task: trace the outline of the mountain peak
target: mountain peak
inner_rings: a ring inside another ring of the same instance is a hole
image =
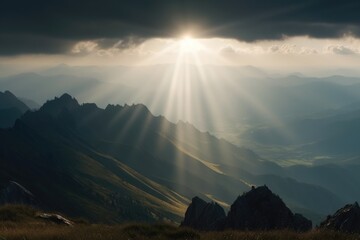
[[[23,113],[27,111],[29,109],[28,106],[21,101],[11,92],[7,90],[4,93],[0,92],[0,109],[16,108],[20,110]]]
[[[8,96],[15,97],[15,95],[11,92],[8,90],[7,90],[3,93]]]
[[[69,101],[74,99],[76,98],[73,98],[70,94],[66,93],[65,93],[59,98],[60,100]]]
[[[64,93],[60,98],[56,97],[55,98],[55,99],[48,101],[40,108],[40,111],[46,112],[50,114],[50,115],[57,116],[63,111],[66,110],[70,111],[75,109],[79,107],[80,106],[77,100],[67,93]]]

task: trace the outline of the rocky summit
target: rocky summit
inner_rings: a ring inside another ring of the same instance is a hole
[[[262,186],[257,188],[253,187],[250,191],[238,197],[232,205],[227,217],[226,228],[232,229],[251,230],[261,230],[284,229],[293,229],[299,231],[305,231],[311,229],[312,225],[311,221],[308,220],[299,214],[294,215],[291,211],[285,204],[280,197],[272,193],[272,191],[266,186]]]
[[[360,209],[359,205],[356,201],[354,204],[348,204],[346,205],[342,208],[335,212],[335,214],[328,216],[327,219],[320,224],[319,228],[324,229],[331,229],[331,230],[347,232],[352,233],[360,233]]]
[[[266,230],[289,229],[297,231],[306,231],[312,229],[312,222],[299,214],[293,214],[289,208],[285,204],[280,197],[272,193],[270,189],[266,186],[262,186],[257,188],[254,187],[249,191],[238,197],[232,205],[227,217],[225,217],[224,211],[220,206],[215,203],[207,203],[199,198],[195,197],[186,212],[184,221],[181,226],[186,226],[201,230],[222,230],[226,229],[249,230]]]
[[[195,229],[202,230],[220,230],[223,226],[224,221],[226,216],[224,211],[222,207],[216,203],[212,202],[213,203],[208,203],[198,197],[194,197],[185,214],[185,218],[181,225],[182,226],[190,227]]]

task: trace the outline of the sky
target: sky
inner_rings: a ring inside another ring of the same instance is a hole
[[[330,0],[306,0],[302,1],[288,0],[227,0],[223,1],[207,0],[188,0],[176,1],[146,0],[118,1],[114,0],[88,1],[81,0],[75,1],[65,0],[61,1],[37,0],[32,1],[19,0],[3,2],[0,11],[0,69],[3,73],[12,69],[28,69],[66,63],[72,65],[128,65],[175,64],[180,55],[190,55],[189,62],[194,64],[249,65],[280,72],[284,71],[309,73],[326,72],[330,69],[338,69],[341,74],[351,73],[360,63],[360,3],[355,0],[334,1]]]
[[[279,128],[284,125],[275,110],[282,101],[276,101],[277,93],[266,80],[271,80],[293,79],[287,76],[323,77],[337,75],[360,77],[360,1],[355,0],[164,0],[8,0],[0,3],[0,81],[3,85],[1,91],[9,89],[17,95],[34,100],[41,104],[48,99],[69,92],[83,102],[94,102],[103,106],[109,103],[144,103],[154,113],[163,115],[173,121],[184,120],[193,123],[201,129],[213,129],[221,131],[228,127],[227,121],[222,125],[223,118],[233,122],[251,122],[252,118],[242,117],[254,111],[254,118],[260,116]],[[253,75],[264,78],[253,84]],[[50,75],[48,69],[55,71],[57,76]],[[232,116],[235,108],[237,113],[245,113]],[[26,72],[34,72],[37,74],[19,74]]]

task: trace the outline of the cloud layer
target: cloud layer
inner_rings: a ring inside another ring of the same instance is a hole
[[[31,1],[25,0],[6,1],[1,4],[0,13],[0,55],[8,55],[34,53],[60,53],[69,52],[76,43],[83,41],[96,41],[111,48],[116,44],[121,48],[125,48],[149,38],[158,37],[171,37],[178,36],[183,33],[190,32],[200,37],[216,37],[233,38],[245,41],[252,41],[268,39],[280,39],[286,36],[292,36],[305,35],[317,38],[334,38],[349,34],[356,36],[360,36],[360,2],[356,0],[307,0],[299,1],[277,0],[259,0],[255,1],[245,0],[228,0],[224,1],[212,0],[176,0],[124,0],[120,1],[114,0],[91,1],[80,0],[74,1],[66,0],[60,1],[38,0]]]

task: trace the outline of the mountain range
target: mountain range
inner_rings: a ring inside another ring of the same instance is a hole
[[[18,118],[11,128],[0,129],[0,185],[5,188],[10,180],[20,184],[34,195],[44,208],[58,211],[72,217],[83,217],[95,222],[103,222],[110,223],[126,221],[165,221],[180,222],[192,197],[198,196],[208,201],[215,201],[227,210],[232,200],[252,186],[265,184],[282,197],[290,208],[317,222],[326,215],[331,213],[348,201],[359,198],[358,191],[348,194],[352,189],[340,189],[342,184],[357,183],[356,173],[336,167],[334,171],[342,178],[327,182],[331,169],[324,169],[327,174],[316,175],[325,168],[294,166],[290,168],[282,167],[273,162],[264,159],[249,149],[239,147],[205,132],[197,130],[193,125],[184,122],[172,123],[162,116],[154,116],[145,105],[109,105],[103,109],[92,103],[79,104],[77,100],[67,93],[46,102],[39,110],[28,111]]]

